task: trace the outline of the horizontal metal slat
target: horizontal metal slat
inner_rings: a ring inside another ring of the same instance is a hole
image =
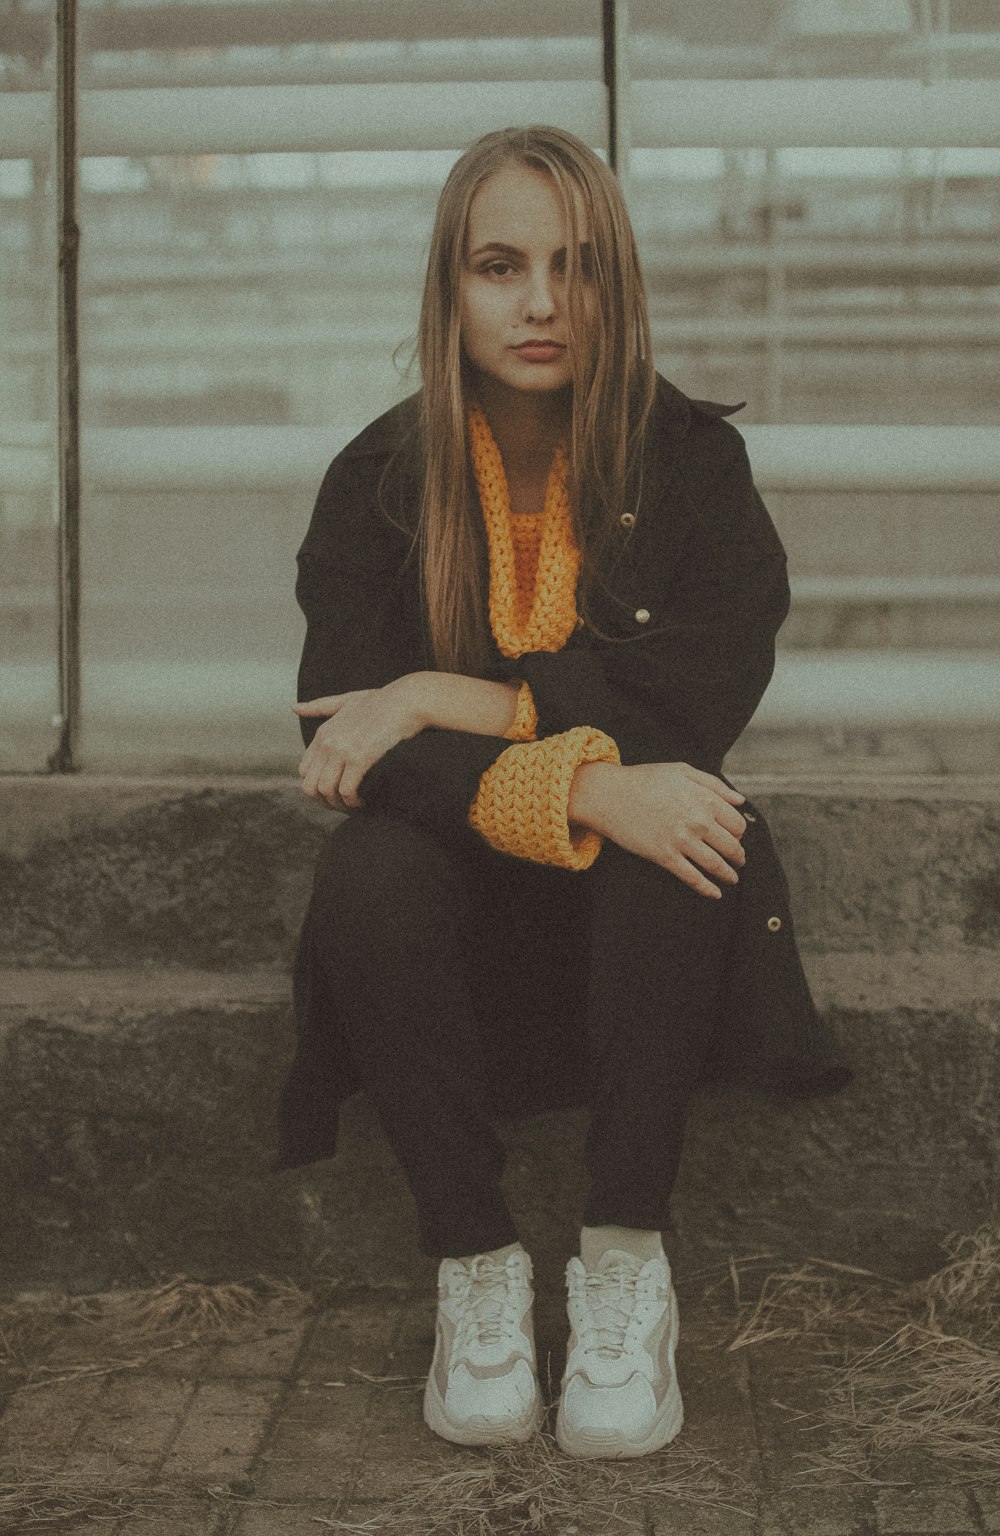
[[[543,119],[567,128],[596,146],[606,139],[605,92],[601,81],[568,81],[358,84],[83,91],[80,103],[80,144],[83,155],[137,155],[387,149],[458,149],[493,128]],[[720,147],[994,147],[1000,140],[1000,92],[993,81],[820,80],[633,81],[630,102],[632,144],[637,148]],[[45,91],[0,94],[0,154],[19,158],[44,151],[51,133],[52,99]]]
[[[896,426],[750,425],[742,428],[758,485],[764,490],[996,491],[1000,486],[1000,433],[990,427]],[[328,428],[283,426],[265,427],[92,428],[83,437],[84,482],[89,491],[297,490],[317,486],[330,459],[365,424],[361,421]],[[54,453],[41,441],[15,442],[5,449],[0,437],[0,491],[48,490],[55,472]]]

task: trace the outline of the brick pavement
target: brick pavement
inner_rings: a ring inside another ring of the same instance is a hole
[[[408,1494],[419,1477],[482,1469],[491,1458],[435,1440],[422,1424],[420,1395],[433,1341],[433,1295],[368,1291],[337,1294],[323,1307],[277,1299],[220,1337],[120,1347],[119,1358],[89,1343],[99,1324],[72,1314],[47,1340],[30,1382],[8,1396],[0,1423],[0,1531],[18,1536],[38,1531],[108,1532],[112,1536],[318,1536],[325,1530],[373,1529],[389,1515],[393,1532],[405,1533],[408,1524],[392,1501]],[[574,1517],[532,1524],[529,1503],[513,1508],[521,1523],[495,1528],[579,1536],[607,1528],[650,1536],[980,1536],[1000,1532],[1000,1475],[974,1484],[950,1481],[946,1468],[912,1457],[880,1486],[817,1486],[809,1455],[824,1450],[825,1436],[802,1419],[821,1402],[816,1350],[783,1342],[727,1353],[732,1321],[718,1288],[709,1297],[682,1294],[682,1343],[679,1361],[686,1408],[686,1428],[675,1446],[657,1456],[611,1469],[622,1477],[621,1523],[607,1527],[593,1468],[575,1466],[584,1490]],[[725,1508],[640,1490],[643,1482],[698,1470],[699,1457],[714,1463]],[[542,1373],[558,1384],[563,1361],[565,1327],[561,1295],[539,1292],[536,1320]],[[31,1478],[37,1483],[35,1516],[48,1512],[50,1523],[4,1513],[4,1497]],[[60,1484],[77,1502],[59,1521],[52,1497]],[[454,1519],[438,1529],[459,1532]]]

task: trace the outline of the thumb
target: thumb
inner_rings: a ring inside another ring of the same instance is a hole
[[[293,704],[292,709],[298,715],[304,717],[327,716],[335,713],[341,702],[341,696],[327,696],[308,701],[300,701]]]

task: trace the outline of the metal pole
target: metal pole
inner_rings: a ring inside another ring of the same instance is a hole
[[[57,291],[58,295],[58,571],[59,593],[59,713],[55,722],[60,731],[58,743],[49,760],[50,772],[75,772],[80,720],[81,682],[80,651],[80,480],[78,258],[80,233],[77,221],[76,62],[76,0],[57,0],[56,162],[58,241]]]
[[[609,164],[617,177],[627,201],[629,190],[629,166],[631,143],[630,118],[630,82],[628,64],[628,45],[629,31],[628,0],[602,0],[602,24],[605,86],[607,91],[608,141]]]

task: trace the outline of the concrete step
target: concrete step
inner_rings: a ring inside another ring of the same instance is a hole
[[[0,862],[4,890],[0,919],[0,966],[168,966],[287,969],[308,895],[316,852],[336,817],[304,797],[296,780],[80,778],[0,778]],[[764,808],[786,862],[798,935],[806,947],[817,952],[959,951],[1000,939],[1000,780],[993,778],[853,777],[802,774],[795,778],[740,775],[738,784]]]
[[[181,1271],[210,1278],[256,1274],[332,1275],[345,1284],[432,1285],[435,1266],[418,1253],[410,1193],[362,1095],[348,1103],[338,1157],[307,1170],[271,1175],[276,1097],[293,1048],[288,980],[272,967],[223,972],[171,967],[6,970],[0,1012],[0,1287],[56,1282],[85,1289]],[[940,953],[849,951],[805,954],[818,1002],[854,1056],[858,1079],[845,1093],[831,1099],[782,1104],[732,1089],[706,1089],[695,1106],[675,1205],[674,1250],[688,1270],[728,1254],[764,1250],[899,1270],[932,1268],[943,1233],[977,1224],[987,1216],[1000,1171],[1000,973],[992,949],[957,945]],[[585,1191],[582,1158],[586,1113],[569,1110],[506,1123],[508,1191],[533,1255],[551,1277],[571,1250]]]

